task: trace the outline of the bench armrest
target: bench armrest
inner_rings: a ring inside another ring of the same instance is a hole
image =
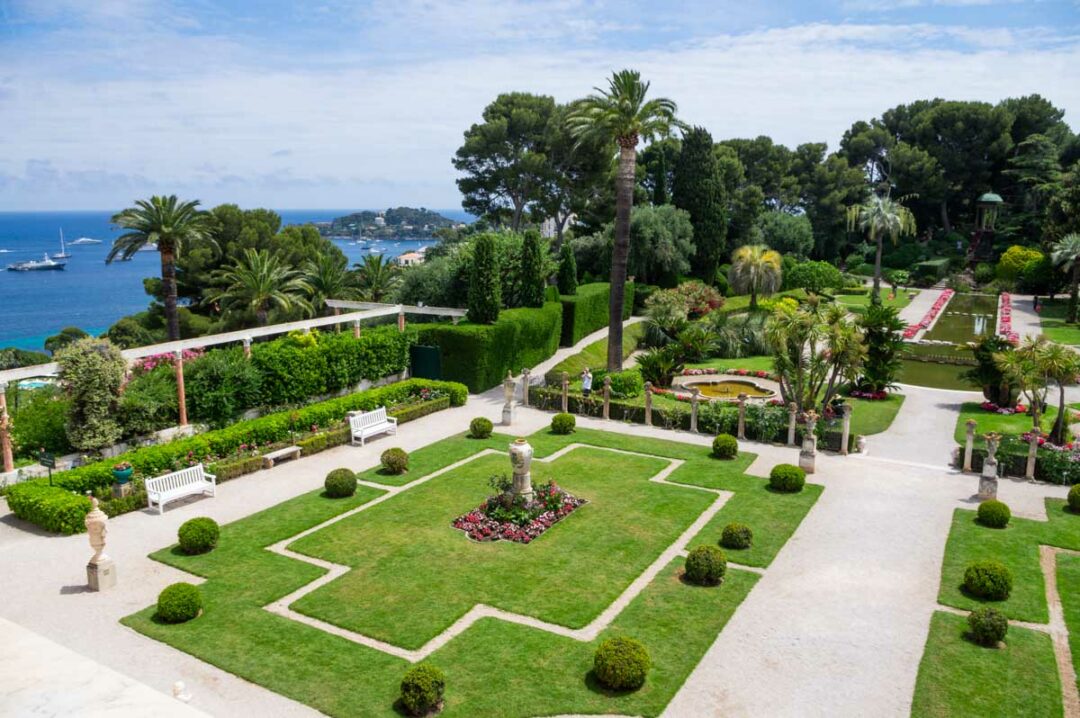
[[[217,476],[215,475],[204,472],[204,477],[211,480],[212,481],[216,481]]]
[[[399,420],[395,417],[393,417],[387,416],[387,421],[392,424],[397,425]]]

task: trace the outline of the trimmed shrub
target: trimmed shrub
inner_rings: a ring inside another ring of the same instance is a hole
[[[352,470],[347,468],[340,468],[332,470],[328,473],[324,481],[324,487],[326,495],[331,498],[343,498],[355,495],[357,486],[356,475]]]
[[[178,530],[178,539],[180,548],[184,553],[193,555],[207,553],[216,547],[220,534],[220,528],[216,521],[208,517],[197,517],[184,522]]]
[[[588,335],[608,325],[610,294],[609,284],[605,282],[578,285],[576,294],[562,296],[562,323],[560,341],[561,346],[572,346]],[[634,283],[626,282],[623,306],[623,320],[629,318],[633,306],[635,290]]]
[[[748,548],[752,545],[753,535],[751,528],[745,524],[737,523],[731,523],[724,527],[720,541],[720,545],[725,548],[738,550]]]
[[[401,448],[396,447],[385,450],[381,455],[380,461],[383,468],[387,473],[397,475],[405,473],[408,468],[408,454]]]
[[[161,591],[158,598],[155,618],[163,622],[173,624],[186,622],[197,617],[203,605],[201,594],[197,586],[184,582],[179,582],[170,585]]]
[[[964,590],[973,596],[989,600],[1006,600],[1011,593],[1012,583],[1011,571],[1001,562],[994,560],[984,560],[971,563],[965,570],[963,584]]]
[[[1076,484],[1068,491],[1067,499],[1068,507],[1075,513],[1080,514],[1080,484]]]
[[[530,229],[524,232],[523,237],[518,282],[520,289],[520,305],[527,307],[541,307],[544,302],[546,282],[543,266],[543,256],[547,254],[548,249],[538,230]]]
[[[573,433],[576,427],[576,420],[573,414],[565,413],[559,413],[552,418],[551,425],[551,430],[553,434],[565,435]]]
[[[401,682],[401,703],[405,710],[412,715],[421,716],[429,714],[438,708],[442,702],[446,683],[445,675],[440,669],[428,663],[424,662],[411,667],[405,674]]]
[[[612,690],[636,690],[643,685],[651,665],[651,661],[648,651],[640,641],[627,637],[618,637],[603,641],[594,653],[593,674],[601,684]]]
[[[497,320],[502,302],[499,260],[495,240],[490,232],[477,235],[473,243],[473,252],[469,267],[468,308],[468,321],[478,324],[492,324]]]
[[[786,464],[778,464],[771,470],[769,480],[770,487],[774,490],[782,492],[793,493],[801,491],[805,484],[805,471],[797,466]]]
[[[971,637],[975,642],[983,646],[994,647],[1005,638],[1008,628],[1008,621],[1006,616],[1001,612],[991,607],[980,607],[971,612],[967,618]]]
[[[558,293],[564,295],[572,295],[576,294],[578,285],[577,280],[577,267],[575,255],[569,241],[564,240],[560,249],[559,260],[559,267],[557,277],[557,285]]]
[[[477,417],[470,422],[469,437],[477,439],[485,439],[490,437],[493,431],[493,425],[492,421],[484,417]]]
[[[721,433],[716,436],[712,443],[712,454],[715,458],[724,459],[735,459],[738,453],[738,446],[736,438],[727,433]]]
[[[689,553],[685,563],[685,575],[688,581],[702,586],[714,586],[720,584],[726,571],[726,559],[722,551],[717,546],[709,545],[702,545],[694,548]]]
[[[1011,518],[1011,512],[1008,506],[1004,503],[1000,501],[991,499],[980,503],[978,510],[978,520],[980,524],[992,528],[1005,528],[1008,524]]]
[[[604,378],[610,378],[611,394],[612,399],[624,399],[637,397],[644,392],[644,381],[640,371],[635,368],[617,372],[608,373],[603,371],[594,373],[594,379],[593,386],[602,390]]]
[[[6,495],[8,506],[17,517],[34,524],[48,531],[64,534],[76,534],[85,530],[84,520],[91,507],[91,503],[88,498],[56,486],[50,486],[46,483],[35,481],[28,481],[9,487]]]

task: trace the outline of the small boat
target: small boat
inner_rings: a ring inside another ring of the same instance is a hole
[[[30,260],[9,265],[7,271],[20,271],[18,272],[33,271],[62,270],[66,267],[66,262],[58,262],[51,259],[46,252],[42,260]]]
[[[85,237],[81,237],[72,242],[72,246],[94,245],[103,243],[103,241],[101,240]]]
[[[61,252],[52,254],[52,259],[67,259],[71,257],[71,254],[66,251],[63,233],[62,228],[60,230],[60,234]]]

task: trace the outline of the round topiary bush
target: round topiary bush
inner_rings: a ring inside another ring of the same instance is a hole
[[[685,575],[687,580],[698,585],[713,586],[720,584],[726,571],[726,560],[722,551],[717,546],[709,545],[700,545],[690,551],[685,563]]]
[[[212,519],[208,517],[197,517],[184,522],[178,530],[178,540],[181,551],[187,554],[200,554],[208,552],[216,547],[220,533],[219,525]]]
[[[551,431],[555,434],[566,435],[574,432],[576,425],[576,421],[575,416],[569,413],[559,413],[552,418],[551,425]]]
[[[1075,513],[1080,514],[1080,484],[1077,484],[1072,487],[1068,493],[1067,500],[1070,510]]]
[[[490,437],[493,431],[493,424],[491,420],[483,417],[477,417],[470,422],[469,437],[477,439],[485,439]]]
[[[408,454],[401,448],[394,447],[386,450],[381,455],[380,459],[383,469],[388,473],[397,475],[405,473],[408,468]]]
[[[805,484],[805,471],[799,467],[788,464],[778,464],[771,470],[769,480],[770,487],[776,491],[793,493],[801,491]]]
[[[428,663],[420,663],[409,669],[405,674],[401,682],[401,704],[411,715],[422,716],[434,712],[440,708],[445,690],[445,675],[440,669]]]
[[[724,527],[719,545],[729,549],[745,549],[751,546],[753,538],[753,534],[750,527],[740,523],[731,523]]]
[[[972,562],[965,571],[963,582],[963,588],[970,594],[976,597],[991,600],[1003,600],[1008,598],[1011,592],[1012,584],[1012,576],[1010,570],[999,561],[991,560]]]
[[[636,690],[644,684],[651,662],[648,651],[641,642],[632,638],[621,637],[606,640],[596,649],[593,671],[596,678],[605,687],[615,690]]]
[[[712,443],[712,454],[715,458],[724,459],[734,459],[738,453],[738,447],[737,440],[732,435],[721,433],[716,436]]]
[[[202,608],[202,598],[199,589],[194,585],[184,582],[179,582],[171,585],[162,590],[158,598],[155,617],[162,622],[174,624],[188,621],[197,617]]]
[[[978,519],[979,523],[987,527],[999,529],[1007,526],[1011,517],[1011,512],[1008,506],[1004,503],[997,500],[992,499],[981,502],[978,508]]]
[[[354,472],[347,468],[338,468],[329,472],[325,478],[324,485],[326,495],[331,498],[342,498],[354,495],[357,487],[356,476]]]
[[[1003,613],[991,607],[980,607],[969,614],[968,621],[971,637],[977,644],[994,647],[1005,638],[1008,628],[1008,620]]]

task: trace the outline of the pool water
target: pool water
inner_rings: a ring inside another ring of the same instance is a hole
[[[925,335],[925,339],[951,342],[959,344],[977,341],[985,336],[996,332],[996,321],[998,297],[994,295],[972,294],[956,294],[947,304],[935,324]]]
[[[703,382],[687,382],[685,386],[695,386],[700,390],[702,395],[711,399],[736,399],[740,393],[753,398],[764,398],[773,396],[775,392],[764,389],[752,382],[728,381],[705,381]]]
[[[901,361],[902,367],[896,380],[898,383],[944,389],[978,391],[977,387],[961,379],[960,375],[972,367],[962,365],[938,363],[905,359]]]

